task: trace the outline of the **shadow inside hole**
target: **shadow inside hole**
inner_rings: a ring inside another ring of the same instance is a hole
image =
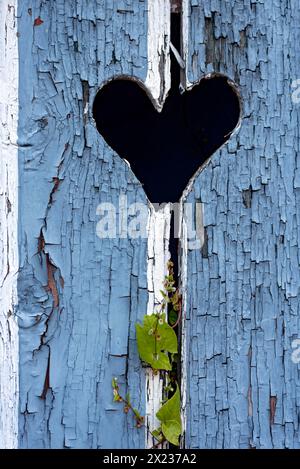
[[[180,94],[178,87],[170,91],[161,113],[156,110],[143,88],[137,83],[129,79],[115,79],[103,87],[96,96],[93,107],[93,114],[99,132],[112,149],[129,162],[132,170],[143,186],[147,196],[152,203],[178,202],[190,179],[205,162],[228,138],[239,122],[240,114],[240,104],[238,96],[233,87],[229,85],[226,77],[214,76],[202,80],[190,90]]]

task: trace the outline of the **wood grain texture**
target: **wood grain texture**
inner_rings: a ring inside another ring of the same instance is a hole
[[[241,127],[212,158],[210,163],[196,179],[188,200],[194,203],[201,200],[203,208],[203,229],[206,234],[206,242],[202,249],[187,252],[186,294],[184,368],[187,377],[186,388],[186,446],[192,448],[299,448],[300,367],[291,360],[292,340],[300,336],[299,288],[300,284],[299,262],[300,212],[299,107],[291,101],[291,82],[300,77],[299,47],[300,41],[300,9],[298,1],[272,1],[244,0],[218,1],[185,0],[185,52],[188,65],[186,81],[193,83],[202,76],[211,72],[223,73],[236,82],[242,96],[243,114]]]
[[[18,55],[16,18],[17,10],[17,2],[3,0],[0,4],[0,448],[13,448],[17,447],[18,421],[18,372],[19,364],[18,341],[18,331],[15,313],[17,298],[18,244],[18,163],[17,131],[18,117]]]
[[[159,30],[155,38],[158,49],[148,48],[148,3],[142,0],[94,1],[77,0],[35,1],[22,0],[18,23],[20,59],[20,101],[19,138],[22,142],[19,157],[20,164],[21,268],[18,284],[19,294],[20,354],[20,397],[19,446],[25,448],[124,448],[145,447],[145,428],[136,429],[133,420],[123,412],[122,406],[112,403],[111,378],[118,377],[122,394],[130,390],[132,403],[143,414],[146,408],[145,375],[138,358],[135,337],[135,322],[147,312],[148,294],[147,263],[147,240],[119,238],[115,239],[99,239],[96,235],[98,203],[109,202],[117,206],[117,216],[121,219],[125,212],[118,206],[120,194],[126,195],[129,203],[147,201],[142,188],[127,166],[104,142],[97,132],[91,114],[93,99],[99,87],[113,76],[123,75],[146,81],[153,94],[160,90],[163,96],[167,88],[163,73],[149,78],[148,68],[157,69],[157,62],[165,70],[164,59],[160,57],[166,47]],[[162,3],[158,1],[158,12]]]

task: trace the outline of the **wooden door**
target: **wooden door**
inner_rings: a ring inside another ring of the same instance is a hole
[[[156,423],[155,414],[162,396],[162,380],[141,366],[136,347],[135,323],[156,307],[168,257],[169,206],[155,212],[148,202],[141,184],[121,158],[108,146],[97,131],[91,108],[99,88],[115,76],[135,80],[148,92],[157,108],[161,109],[171,85],[170,62],[170,11],[180,9],[180,2],[137,0],[2,0],[0,8],[1,133],[0,188],[0,446],[28,448],[141,448],[152,445],[150,433]],[[197,242],[190,238],[183,215],[181,238],[181,286],[183,297],[181,373],[183,434],[182,445],[188,448],[299,448],[299,362],[297,352],[300,331],[299,310],[299,129],[298,81],[300,77],[298,54],[300,9],[296,0],[240,0],[220,1],[182,0],[181,80],[186,89],[213,73],[227,77],[239,91],[242,111],[239,126],[224,146],[216,152],[195,177],[181,202],[191,204],[193,217],[197,222]],[[141,202],[149,208],[148,237],[135,239],[120,235],[100,238],[97,233],[103,203],[113,205],[118,227],[124,222],[124,196],[128,204]],[[138,429],[113,399],[111,381],[116,376],[124,394],[129,390],[132,402],[146,418],[146,426]]]

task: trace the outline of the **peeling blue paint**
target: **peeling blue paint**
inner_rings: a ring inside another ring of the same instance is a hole
[[[103,82],[114,75],[127,74],[145,81],[147,73],[147,1],[22,0],[18,13],[20,70],[19,169],[19,213],[20,269],[18,283],[19,298],[20,386],[19,446],[23,448],[144,448],[145,430],[137,430],[118,404],[112,404],[111,378],[117,375],[123,392],[129,388],[134,405],[145,413],[145,378],[136,351],[134,324],[147,310],[147,240],[98,239],[96,235],[96,207],[101,202],[117,203],[120,192],[128,195],[129,203],[146,200],[142,189],[126,165],[103,142],[91,120],[92,99]],[[192,83],[211,71],[224,73],[239,85],[243,103],[242,127],[213,158],[196,180],[187,200],[202,201],[207,242],[205,250],[188,252],[188,272],[186,321],[187,415],[186,447],[194,448],[299,448],[300,367],[291,361],[291,341],[300,336],[299,299],[300,276],[299,271],[299,109],[291,100],[291,82],[300,76],[298,55],[300,8],[296,0],[265,2],[253,0],[209,1],[189,0],[189,23],[188,78]],[[33,26],[36,17],[42,18],[43,24]]]
[[[201,76],[212,71],[223,73],[236,82],[240,89],[243,105],[242,128],[213,156],[209,166],[197,177],[188,201],[203,201],[204,225],[208,238],[208,259],[196,251],[188,253],[187,330],[187,421],[186,446],[192,448],[299,448],[300,365],[291,362],[292,340],[300,336],[299,294],[300,282],[299,257],[299,188],[295,176],[299,171],[299,107],[291,101],[291,82],[299,77],[300,9],[299,2],[234,0],[225,2],[189,0],[189,14],[188,78],[193,83]],[[248,207],[243,202],[243,190],[250,192]],[[276,399],[276,408],[272,409]]]
[[[132,402],[143,414],[145,410],[145,378],[137,355],[134,324],[147,311],[146,240],[98,239],[96,235],[96,208],[99,203],[108,201],[118,205],[119,193],[126,193],[129,203],[146,200],[143,191],[125,163],[104,144],[92,121],[92,102],[98,88],[108,78],[117,74],[134,75],[145,81],[147,70],[147,4],[143,1],[136,2],[114,1],[58,0],[54,1],[22,0],[18,20],[20,65],[20,109],[19,135],[20,187],[20,263],[18,316],[20,327],[20,401],[19,446],[25,448],[127,448],[145,447],[145,430],[134,427],[134,420],[125,415],[121,406],[112,402],[111,377],[118,377],[122,393],[130,391]],[[36,17],[42,18],[43,24],[33,26]],[[88,104],[88,117],[83,117]]]

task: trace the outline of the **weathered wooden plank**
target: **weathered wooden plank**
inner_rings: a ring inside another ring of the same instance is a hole
[[[20,113],[18,134],[23,147],[19,149],[20,173],[20,210],[21,218],[20,243],[21,269],[18,282],[19,297],[20,351],[20,397],[19,446],[25,448],[58,448],[145,447],[145,429],[136,430],[133,420],[126,416],[120,405],[112,403],[111,378],[118,377],[122,392],[130,391],[132,402],[144,414],[146,410],[145,375],[138,359],[135,338],[135,322],[147,312],[148,293],[147,262],[147,240],[122,238],[99,239],[96,234],[98,220],[97,208],[100,203],[112,203],[117,209],[117,216],[124,216],[123,209],[119,207],[119,195],[126,195],[128,204],[147,201],[141,186],[124,162],[110,150],[99,135],[92,121],[91,109],[94,97],[99,87],[115,75],[129,75],[146,82],[158,104],[165,94],[168,86],[162,71],[168,69],[167,44],[162,38],[166,32],[149,26],[150,9],[157,22],[167,28],[169,22],[159,21],[159,12],[165,12],[165,3],[140,1],[88,1],[80,0],[32,1],[22,0],[18,22],[20,61]],[[147,35],[149,27],[154,41],[148,44]]]
[[[17,302],[17,294],[18,248],[18,159],[17,134],[18,114],[18,56],[16,14],[17,4],[16,0],[9,1],[3,0],[0,4],[0,142],[1,146],[0,161],[0,448],[13,448],[17,447],[18,421],[18,372],[19,364],[18,341],[18,333],[15,315],[15,306]]]
[[[148,223],[148,257],[147,266],[148,288],[149,293],[147,310],[147,314],[152,314],[160,311],[161,303],[163,299],[161,292],[164,279],[167,274],[168,276],[167,265],[170,258],[169,245],[171,222],[171,204],[162,205],[160,208],[150,208],[150,215]],[[161,373],[154,374],[152,368],[147,368],[146,371],[146,417],[146,423],[148,431],[146,437],[146,447],[151,448],[158,442],[153,437],[151,432],[160,427],[160,423],[155,415],[161,407],[163,392],[163,387],[165,384],[165,377]]]
[[[187,382],[184,390],[186,395],[186,446],[208,448],[300,448],[299,421],[300,384],[299,366],[291,361],[292,341],[300,335],[299,295],[300,280],[299,269],[299,107],[291,99],[291,83],[300,76],[299,53],[300,34],[299,30],[300,10],[298,1],[274,1],[232,0],[227,2],[194,0],[185,0],[184,5],[186,16],[185,52],[188,64],[187,81],[193,83],[206,73],[215,72],[226,74],[238,84],[242,98],[243,114],[241,128],[212,158],[210,163],[196,179],[188,200],[194,203],[201,200],[203,211],[202,239],[208,238],[201,250],[187,250],[186,294],[184,366]]]

